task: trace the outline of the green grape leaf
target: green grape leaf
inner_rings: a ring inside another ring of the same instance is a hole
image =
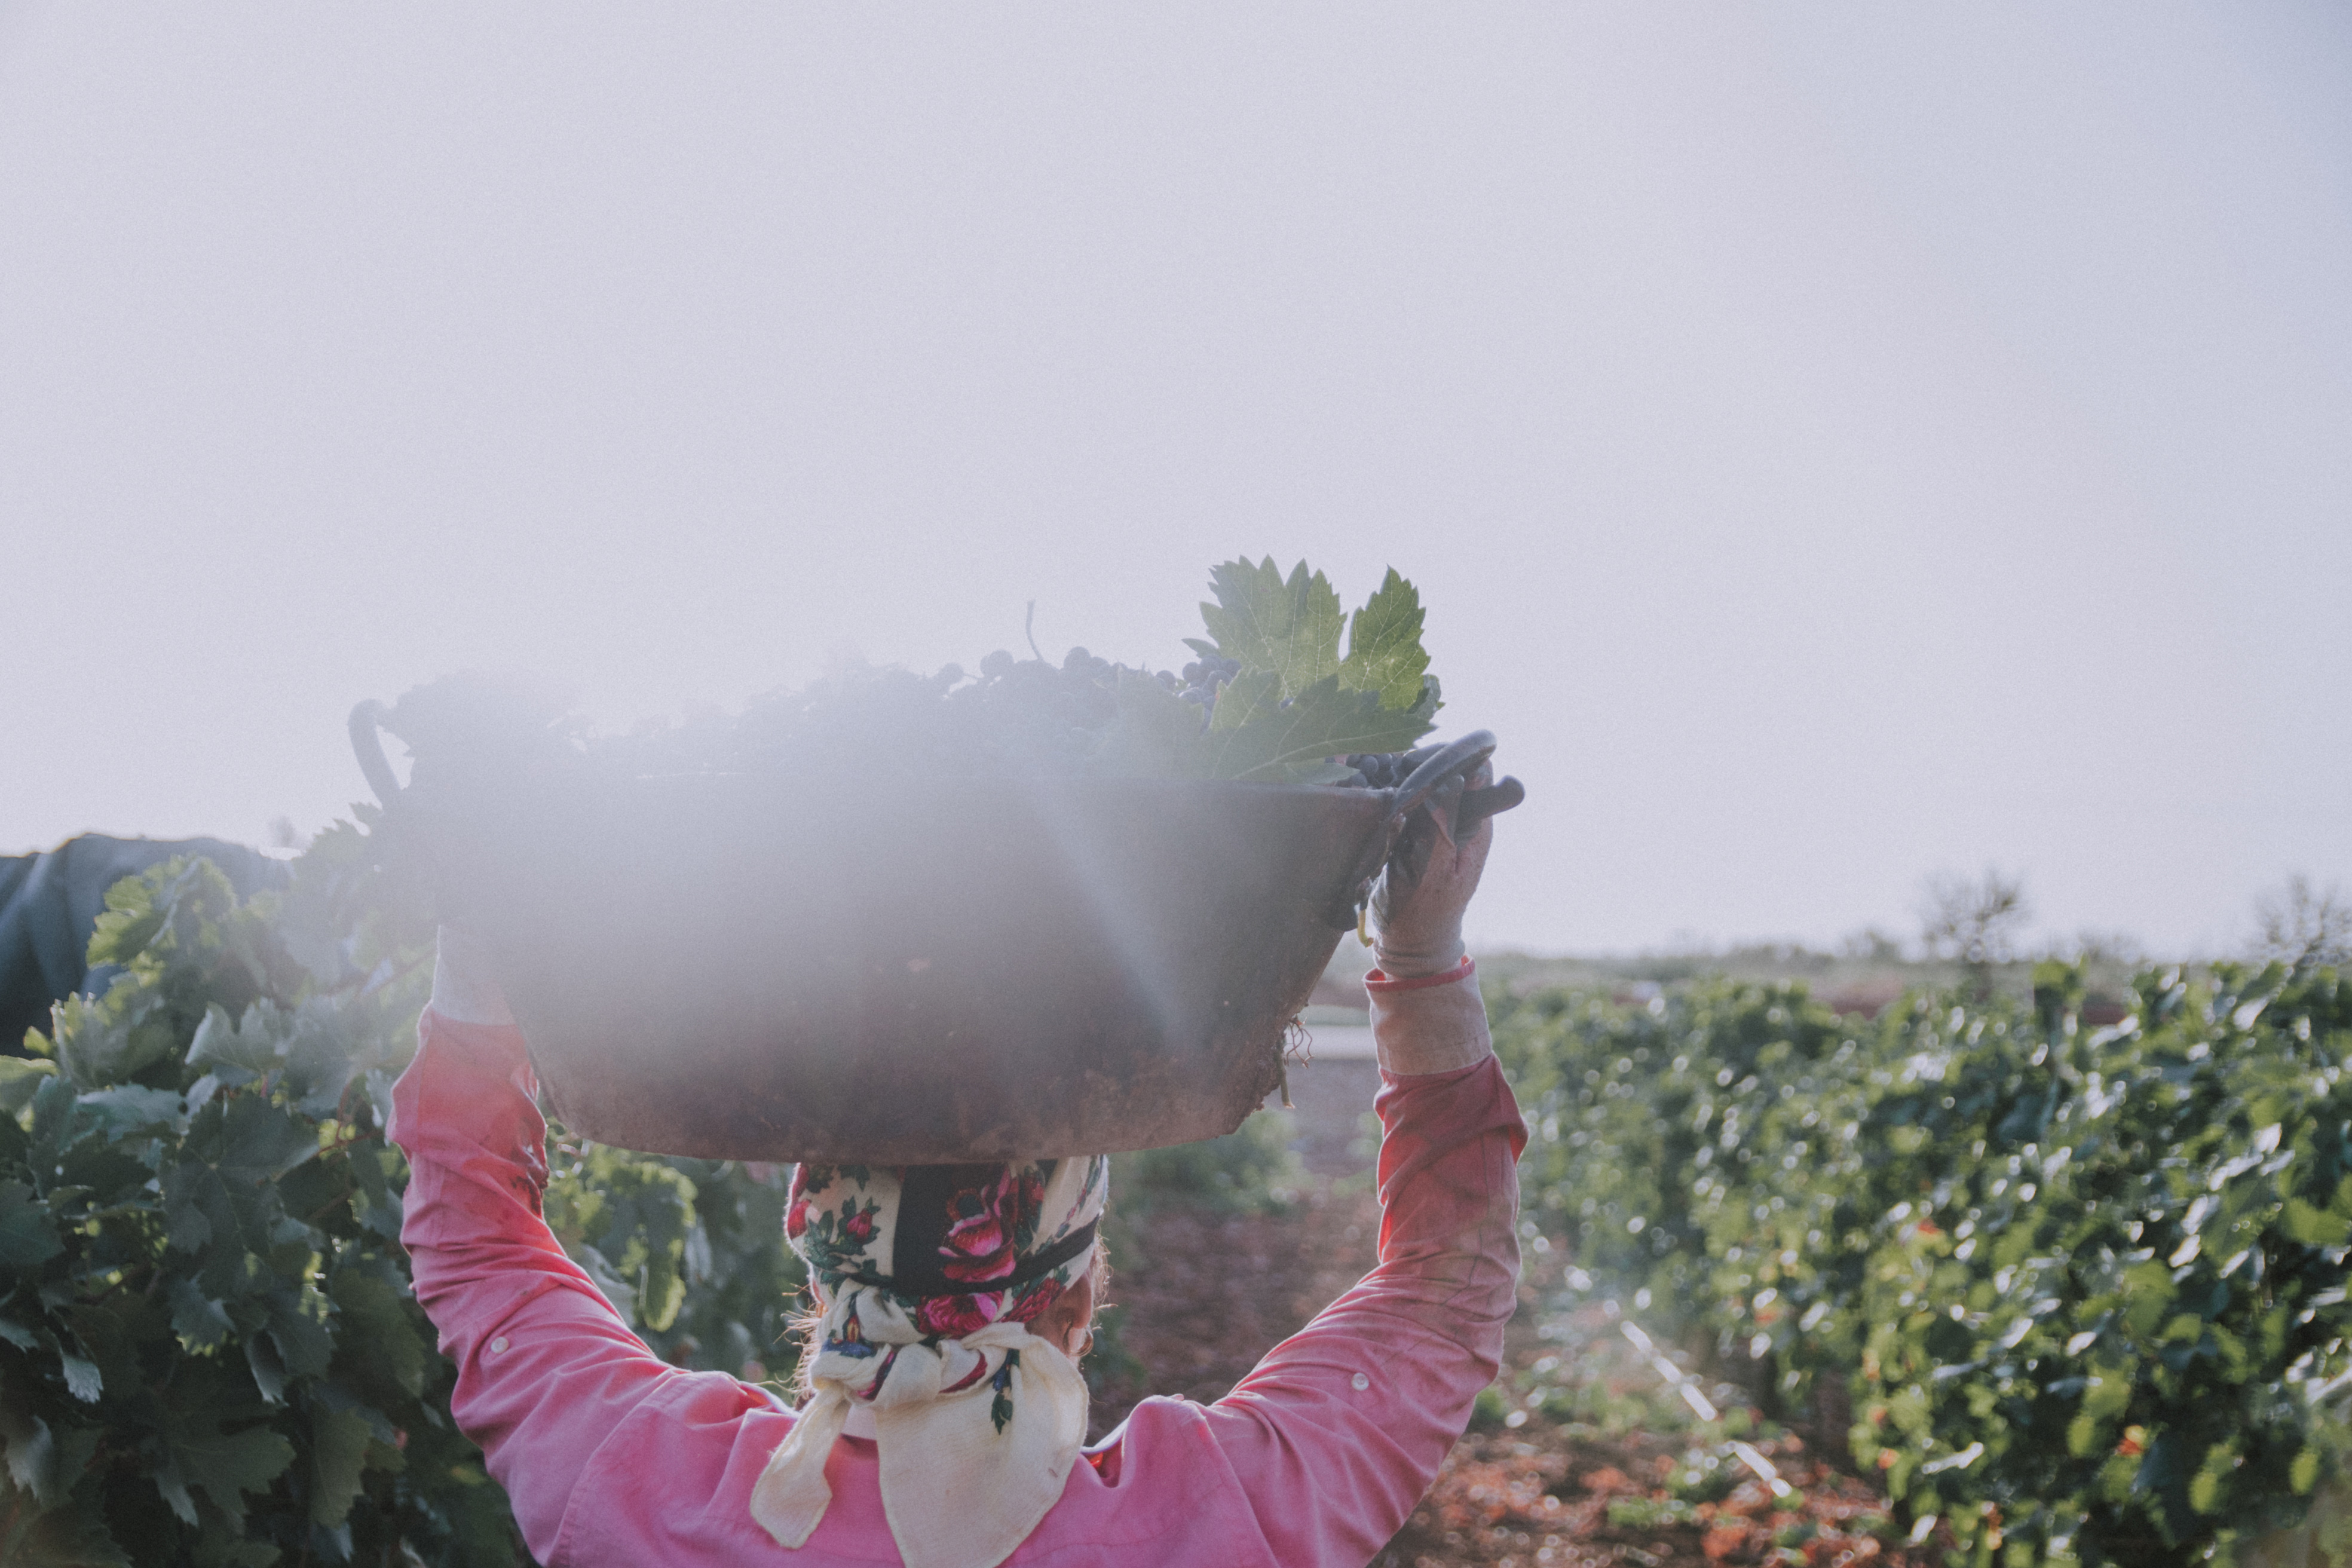
[[[372,1436],[371,1424],[359,1409],[348,1406],[335,1410],[321,1404],[312,1408],[310,1455],[312,1479],[310,1501],[310,1519],[314,1524],[330,1529],[343,1523],[362,1489],[362,1476]]]
[[[4,1380],[0,1380],[0,1451],[4,1451],[7,1478],[17,1486],[34,1494],[44,1506],[55,1506],[62,1497],[58,1470],[58,1445],[47,1422],[21,1407],[18,1396],[8,1393]]]
[[[252,1333],[244,1337],[243,1346],[255,1384],[265,1403],[275,1405],[285,1404],[284,1392],[287,1373],[282,1356],[272,1340],[267,1334]]]
[[[2345,1245],[2352,1236],[2352,1218],[2316,1207],[2302,1198],[2294,1197],[2287,1200],[2282,1218],[2284,1228],[2294,1240],[2310,1247],[2333,1247]]]
[[[76,1399],[85,1403],[97,1403],[103,1391],[103,1377],[98,1365],[94,1363],[68,1352],[59,1352],[61,1371],[69,1394]]]
[[[1221,656],[1239,661],[1244,672],[1265,671],[1276,676],[1282,696],[1295,696],[1338,670],[1344,618],[1337,594],[1322,573],[1311,573],[1302,560],[1286,579],[1269,556],[1255,567],[1245,561],[1226,562],[1212,569],[1212,587],[1218,602],[1201,604],[1202,619]]]
[[[285,1061],[287,1086],[295,1099],[296,1108],[308,1117],[324,1118],[333,1114],[360,1064],[349,1021],[323,999],[313,999],[304,1004],[290,1018],[288,1032],[279,1048]]]
[[[635,1323],[637,1316],[637,1291],[622,1279],[604,1255],[593,1246],[583,1243],[564,1243],[563,1249],[567,1256],[584,1271],[624,1321]]]
[[[212,1237],[213,1226],[208,1210],[220,1199],[218,1178],[204,1166],[183,1163],[173,1165],[163,1178],[163,1210],[167,1245],[177,1251],[195,1253]]]
[[[1350,618],[1348,653],[1338,671],[1342,688],[1376,693],[1384,707],[1402,710],[1410,708],[1420,699],[1430,658],[1421,644],[1424,615],[1414,586],[1391,567],[1378,591]]]
[[[1243,667],[1219,695],[1200,750],[1181,752],[1192,773],[1251,782],[1339,783],[1351,770],[1331,759],[1347,753],[1402,751],[1427,733],[1442,700],[1420,640],[1424,616],[1413,585],[1391,568],[1371,598],[1348,621],[1328,580],[1300,562],[1286,578],[1268,558],[1254,565],[1244,560],[1223,563],[1211,574],[1218,602],[1201,605],[1213,641],[1187,640],[1202,654],[1234,659]],[[1349,655],[1339,657],[1341,629],[1349,631]]]
[[[280,1361],[290,1374],[307,1378],[323,1376],[331,1366],[336,1340],[317,1313],[323,1309],[325,1300],[306,1287],[300,1295],[287,1290],[274,1291],[268,1301],[268,1339],[276,1348]],[[408,1332],[404,1319],[398,1327],[403,1334]],[[382,1321],[371,1314],[366,1321],[373,1324]],[[394,1354],[404,1353],[395,1342]]]
[[[1433,683],[1424,688],[1423,700],[1403,711],[1383,708],[1376,692],[1343,690],[1331,674],[1299,694],[1286,708],[1261,713],[1234,729],[1211,731],[1209,747],[1213,771],[1217,776],[1265,782],[1311,782],[1317,775],[1330,776],[1330,757],[1353,752],[1381,752],[1406,750],[1432,727],[1428,714],[1436,700]]]
[[[279,1066],[279,1041],[275,1037],[276,1009],[264,1001],[247,1009],[242,1025],[231,1019],[226,1011],[216,1004],[209,1008],[195,1032],[184,1059],[189,1066],[208,1068],[228,1087],[242,1087]]]
[[[192,1121],[183,1156],[210,1165],[232,1195],[251,1194],[318,1154],[317,1131],[255,1092],[209,1101]]]
[[[1225,685],[1219,693],[1209,727],[1212,733],[1237,730],[1251,722],[1278,715],[1282,705],[1282,682],[1277,673],[1270,670],[1247,670]]]
[[[79,1096],[81,1110],[94,1116],[110,1139],[121,1139],[160,1132],[177,1133],[186,1126],[183,1096],[175,1090],[126,1084]]]
[[[352,1149],[348,1166],[356,1186],[352,1207],[354,1215],[365,1227],[390,1241],[398,1241],[404,1215],[404,1195],[393,1187],[387,1165],[398,1157],[387,1149],[362,1146]]]
[[[16,1058],[0,1058],[0,1113],[12,1119],[30,1102],[34,1094],[47,1079],[57,1071],[56,1064],[50,1060]]]
[[[44,1508],[33,1492],[0,1477],[0,1563],[26,1568],[131,1568],[131,1561],[110,1537],[95,1501]]]
[[[34,1089],[30,1104],[30,1150],[26,1162],[35,1168],[52,1167],[63,1159],[68,1143],[75,1140],[77,1103],[75,1087],[63,1073],[43,1078]]]
[[[0,1268],[27,1272],[65,1250],[47,1205],[38,1200],[31,1187],[18,1181],[0,1182]]]
[[[189,1417],[167,1436],[165,1456],[153,1473],[156,1487],[174,1513],[191,1526],[199,1521],[189,1492],[201,1489],[214,1504],[234,1520],[245,1517],[245,1494],[262,1491],[294,1462],[296,1451],[289,1438],[263,1426],[230,1433],[221,1431],[218,1418],[202,1413]]]
[[[102,1003],[87,1005],[79,995],[69,997],[57,1010],[57,1059],[63,1076],[79,1089],[98,1089],[121,1081],[168,1058],[173,1045],[167,1023],[163,1028],[133,1008],[118,1009]]]
[[[581,1230],[581,1238],[608,1262],[612,1272],[635,1283],[635,1320],[647,1330],[668,1330],[684,1302],[683,1268],[687,1240],[695,1222],[693,1183],[679,1172],[657,1161],[631,1157],[619,1151],[599,1151],[593,1163],[604,1200]]]
[[[97,917],[86,953],[90,965],[131,965],[164,932],[172,910],[164,876],[152,875],[120,881],[106,892],[106,910]],[[169,873],[171,866],[157,868],[157,873]]]
[[[395,1392],[414,1396],[422,1391],[429,1352],[411,1325],[400,1288],[373,1269],[352,1268],[337,1272],[330,1289],[341,1321],[338,1336],[348,1377],[360,1387],[386,1394]]]
[[[220,1302],[205,1296],[196,1281],[184,1277],[173,1281],[167,1292],[172,1310],[172,1328],[193,1350],[208,1351],[217,1348],[236,1329]]]

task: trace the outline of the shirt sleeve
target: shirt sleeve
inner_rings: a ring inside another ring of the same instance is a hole
[[[1518,1281],[1517,1160],[1527,1137],[1514,1098],[1485,1041],[1484,1017],[1465,970],[1458,982],[1379,995],[1373,1021],[1384,1064],[1375,1106],[1383,1130],[1377,1173],[1382,1215],[1377,1268],[1288,1340],[1204,1414],[1277,1562],[1362,1564],[1400,1529],[1467,1424],[1473,1399],[1496,1375]],[[1423,1060],[1444,1050],[1436,1037],[1452,1028],[1475,1029],[1455,1058],[1475,1056],[1469,1065],[1407,1075],[1381,1036],[1414,1036]]]
[[[460,1428],[484,1448],[488,1468],[507,1491],[528,1545],[539,1561],[549,1562],[574,1489],[600,1444],[630,1412],[685,1373],[661,1361],[629,1328],[584,1273],[566,1257],[542,1219],[544,1126],[522,1037],[513,1026],[455,1023],[429,1008],[419,1022],[420,1051],[394,1088],[392,1134],[411,1163],[401,1238],[411,1255],[415,1291],[458,1371],[451,1408]],[[756,1391],[742,1389],[747,1406],[767,1407]]]

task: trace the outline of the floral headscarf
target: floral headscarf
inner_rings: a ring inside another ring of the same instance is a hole
[[[785,1237],[807,1265],[823,1309],[808,1379],[814,1394],[763,1472],[751,1498],[752,1515],[785,1547],[803,1544],[831,1500],[823,1462],[854,1406],[873,1411],[885,1512],[908,1568],[992,1568],[1013,1552],[1055,1501],[1084,1436],[1087,1391],[1063,1349],[1029,1332],[1031,1324],[1091,1268],[1108,1185],[1108,1159],[1099,1156],[1003,1164],[908,1166],[803,1165],[793,1173]]]

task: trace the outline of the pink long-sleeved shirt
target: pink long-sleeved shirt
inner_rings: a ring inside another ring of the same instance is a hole
[[[541,1217],[544,1131],[521,1037],[514,1028],[459,1024],[426,1011],[417,1056],[396,1087],[394,1134],[412,1163],[403,1231],[418,1297],[459,1369],[452,1409],[509,1494],[530,1550],[547,1565],[773,1564],[787,1568],[900,1563],[882,1510],[873,1443],[844,1436],[826,1464],[834,1500],[803,1549],[781,1548],[750,1515],[753,1483],[796,1417],[771,1394],[723,1373],[683,1371],[656,1357],[561,1249]],[[1516,1162],[1526,1131],[1492,1056],[1452,1071],[1381,1078],[1379,1179],[1383,1215],[1378,1266],[1213,1405],[1153,1397],[1071,1471],[1062,1497],[1008,1564],[1362,1564],[1390,1538],[1422,1496],[1496,1367],[1516,1293]]]

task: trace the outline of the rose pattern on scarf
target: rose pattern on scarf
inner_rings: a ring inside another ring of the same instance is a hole
[[[960,1339],[997,1321],[1004,1297],[1003,1292],[966,1292],[958,1294],[921,1298],[915,1310],[916,1326],[925,1333],[937,1339]]]
[[[1002,1279],[1014,1271],[1018,1255],[1034,1238],[1045,1184],[1034,1166],[1007,1166],[986,1186],[958,1191],[948,1202],[950,1226],[940,1252],[944,1258],[943,1272],[950,1279],[976,1282]]]
[[[1057,1277],[1049,1273],[1031,1282],[1022,1289],[1010,1310],[1002,1315],[1010,1321],[1025,1324],[1033,1321],[1054,1305],[1065,1292],[1066,1286]]]

